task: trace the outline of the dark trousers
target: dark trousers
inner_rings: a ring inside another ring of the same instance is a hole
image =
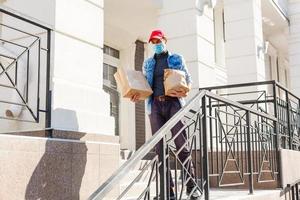
[[[169,119],[181,109],[181,106],[179,101],[178,98],[176,98],[166,101],[159,101],[154,99],[151,110],[151,114],[149,116],[151,125],[152,133],[153,134],[155,134]],[[187,139],[185,130],[183,130],[177,137],[174,142],[177,150],[181,149],[181,147],[186,146],[179,152],[178,156],[181,162],[184,163],[190,156],[190,152],[186,145],[184,145]],[[175,136],[180,130],[183,126],[183,124],[180,120],[171,130],[172,136]],[[185,167],[189,173],[194,179],[194,171],[191,160],[187,162],[186,161]],[[174,183],[172,179],[170,169],[167,169],[167,177],[169,174],[170,178],[170,186],[174,188]],[[195,185],[193,181],[189,181],[187,184],[188,187],[192,187]],[[159,156],[160,149],[160,145],[156,145],[156,152]]]

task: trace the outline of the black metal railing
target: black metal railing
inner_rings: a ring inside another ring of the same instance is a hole
[[[52,28],[48,25],[30,18],[11,9],[3,6],[0,6],[0,79],[0,102],[2,105],[1,109],[7,109],[4,116],[0,116],[0,119],[15,120],[25,122],[40,122],[40,113],[45,113],[45,128],[50,127],[51,117],[50,107],[51,107],[50,74],[51,36]],[[13,110],[18,110],[14,114]]]
[[[248,185],[250,193],[253,193],[253,183],[276,182],[279,178],[279,171],[278,136],[275,132],[276,121],[275,118],[268,118],[257,113],[251,114],[249,110],[242,108],[235,104],[229,104],[227,100],[222,100],[209,98],[209,111],[208,118],[210,127],[207,129],[209,133],[210,150],[209,159],[209,174],[211,178],[211,186],[217,187],[242,186]]]
[[[290,23],[288,13],[288,0],[272,0],[273,3],[282,15],[288,22],[289,23]]]
[[[211,91],[220,95],[234,100],[240,103],[250,106],[250,107],[272,115],[277,118],[278,122],[278,130],[277,130],[280,135],[280,146],[285,149],[300,150],[300,99],[293,93],[279,83],[275,81],[265,81],[263,82],[259,82],[236,84],[202,88]]]
[[[253,193],[255,182],[276,182],[279,176],[279,168],[278,164],[279,158],[278,144],[279,138],[275,131],[277,122],[276,118],[263,112],[258,111],[241,104],[217,95],[208,91],[201,91],[185,106],[176,114],[124,164],[103,184],[91,195],[89,199],[151,199],[154,197],[161,199],[170,199],[170,180],[172,179],[174,183],[174,192],[177,199],[189,199],[189,195],[197,189],[204,199],[209,199],[209,189],[214,183],[221,187],[241,185],[248,187],[250,193]],[[149,163],[139,170],[138,174],[126,180],[134,170],[136,165],[155,147],[159,147],[159,156],[155,156]],[[180,146],[174,146],[175,140],[185,135],[185,143]],[[183,160],[180,155],[184,150],[190,153],[187,160]],[[174,126],[178,125],[178,122],[182,124],[181,129],[176,132],[172,132]],[[139,193],[136,197],[132,197],[134,189]],[[145,182],[141,189],[141,179]],[[188,184],[190,192],[186,194]]]
[[[294,183],[288,184],[287,185],[281,193],[281,196],[286,196],[286,198],[288,194],[288,199],[295,200],[299,200],[300,198],[300,180],[295,181]]]

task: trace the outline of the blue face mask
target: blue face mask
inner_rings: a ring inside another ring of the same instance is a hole
[[[156,44],[153,46],[153,50],[156,54],[160,54],[164,52],[165,50],[165,46],[163,42],[162,42],[158,44]]]

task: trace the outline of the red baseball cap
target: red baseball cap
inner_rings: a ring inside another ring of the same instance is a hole
[[[165,38],[165,37],[164,33],[160,30],[153,30],[151,34],[148,42],[151,42],[152,39],[161,39]]]

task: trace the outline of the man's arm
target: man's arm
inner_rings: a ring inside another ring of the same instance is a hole
[[[181,57],[182,59],[182,71],[184,71],[187,84],[189,88],[190,89],[191,89],[192,83],[192,79],[191,74],[190,74],[186,65],[186,63],[183,57]]]

